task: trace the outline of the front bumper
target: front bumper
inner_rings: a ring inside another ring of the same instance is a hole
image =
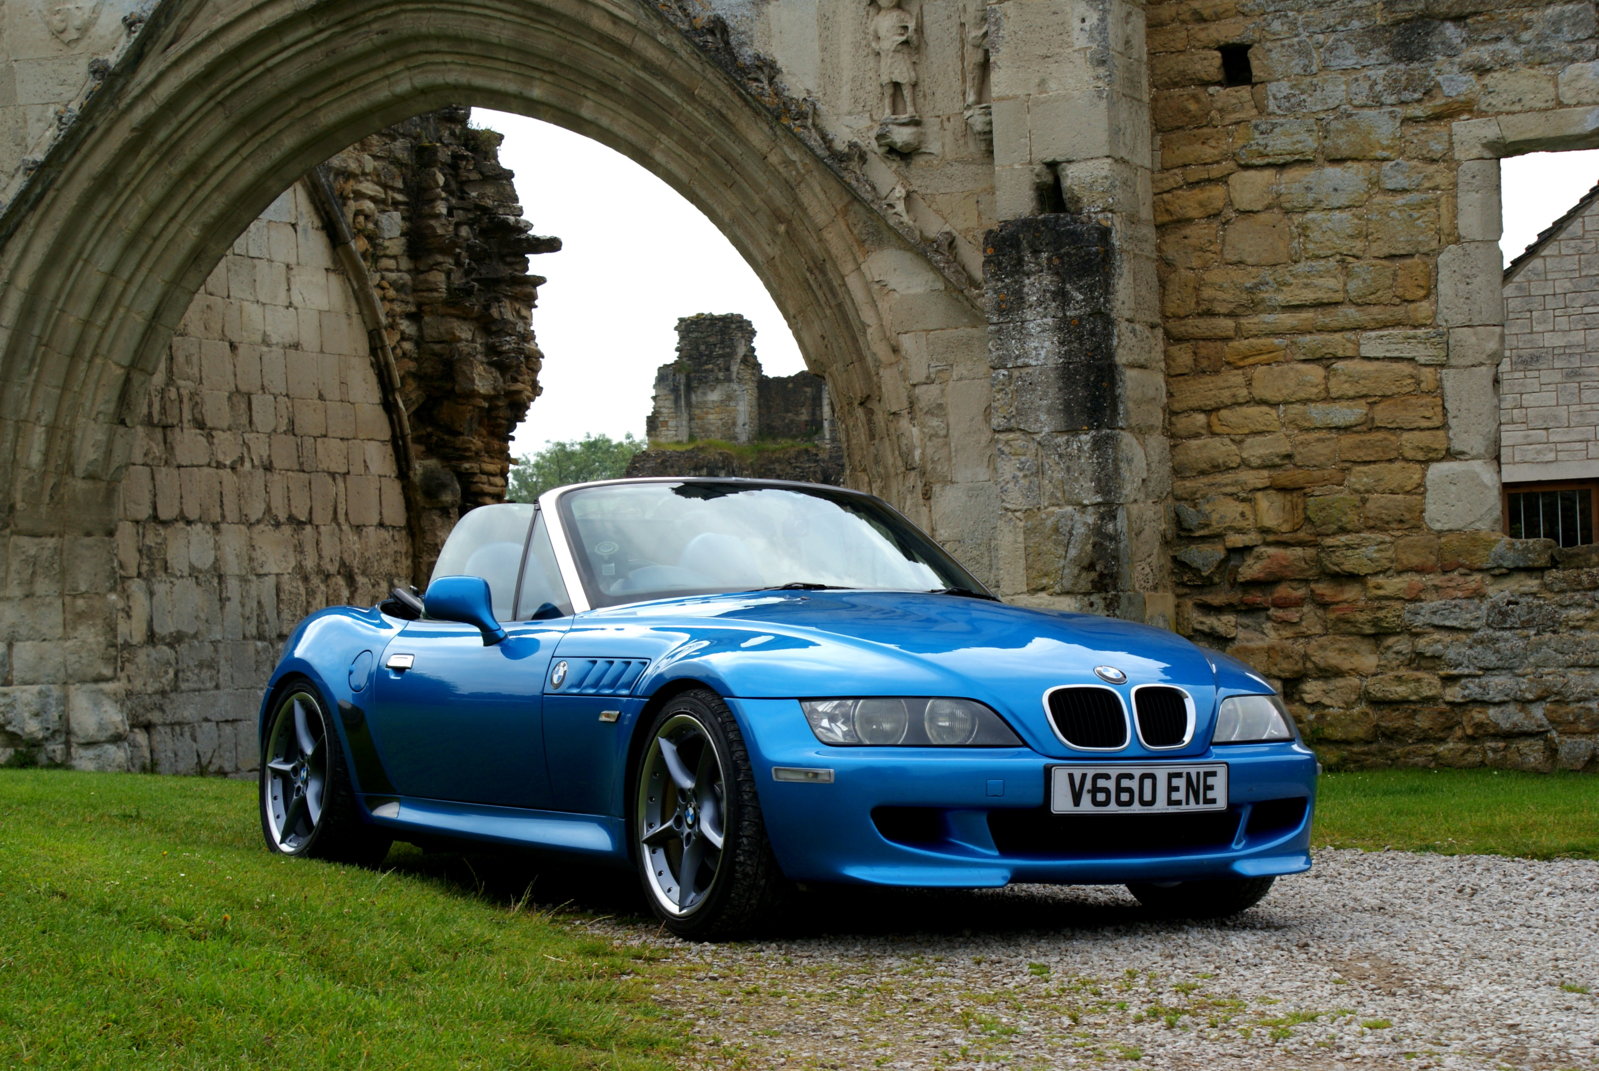
[[[1229,767],[1229,808],[1225,811],[1140,815],[1054,815],[1047,809],[1047,768],[1062,763],[1026,748],[972,749],[833,747],[818,743],[793,700],[728,700],[744,728],[769,839],[786,876],[797,881],[928,887],[998,887],[1014,882],[1093,884],[1268,876],[1302,872],[1311,866],[1308,850],[1317,772],[1315,756],[1300,743],[1231,745],[1173,762],[1224,761]],[[777,781],[772,772],[776,768],[832,770],[831,783]]]

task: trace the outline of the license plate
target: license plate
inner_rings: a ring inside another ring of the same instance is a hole
[[[1119,765],[1111,766],[1056,766],[1051,768],[1051,810],[1055,813],[1149,813],[1218,810],[1228,807],[1228,768],[1225,764],[1134,766]]]

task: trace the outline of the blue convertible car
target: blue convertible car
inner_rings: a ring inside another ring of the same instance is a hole
[[[867,494],[804,484],[716,479],[651,479],[586,484],[547,492],[538,503],[483,506],[466,514],[449,537],[424,596],[398,591],[378,607],[324,609],[297,626],[267,687],[261,718],[260,811],[267,844],[285,854],[377,863],[395,838],[429,842],[443,837],[533,847],[636,868],[652,908],[675,934],[704,939],[748,930],[801,883],[982,887],[1018,882],[1124,883],[1151,909],[1191,917],[1230,915],[1259,901],[1277,876],[1305,870],[1317,765],[1269,683],[1237,661],[1143,624],[1006,606],[894,510]]]

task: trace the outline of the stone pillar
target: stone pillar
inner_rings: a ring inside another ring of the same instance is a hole
[[[1001,585],[1008,594],[1030,600],[1170,624],[1173,604],[1168,557],[1169,452],[1164,429],[1166,403],[1155,265],[1149,96],[1143,8],[1135,3],[1067,0],[1001,0],[991,5],[996,212],[1001,222],[985,239],[994,428],[1001,502]]]

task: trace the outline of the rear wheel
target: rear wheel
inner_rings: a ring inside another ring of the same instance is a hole
[[[774,907],[786,885],[768,845],[745,744],[730,711],[717,694],[696,689],[671,698],[652,721],[637,772],[633,832],[640,875],[651,907],[669,930],[681,937],[700,940],[725,938],[752,928]]]
[[[310,682],[299,678],[281,687],[272,706],[261,760],[259,790],[262,831],[268,846],[282,854],[307,856],[363,865],[377,865],[386,854],[393,840],[362,820],[355,803],[341,747],[324,706]]]
[[[1226,917],[1239,913],[1258,903],[1271,888],[1276,878],[1270,876],[1244,879],[1213,879],[1168,883],[1133,883],[1126,887],[1144,906],[1162,917],[1185,919],[1210,919]]]

